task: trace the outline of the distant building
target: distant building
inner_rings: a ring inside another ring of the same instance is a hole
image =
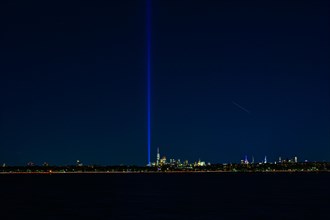
[[[244,164],[249,164],[248,158],[246,154],[245,157]]]
[[[199,159],[197,163],[197,166],[206,166],[206,163],[203,161],[202,161]]]
[[[83,166],[83,163],[79,160],[76,161],[76,166],[81,167]]]
[[[27,166],[35,166],[35,163],[33,162],[29,162],[28,161]]]
[[[166,163],[166,156],[164,156],[160,159],[160,163],[159,164],[161,165],[165,165]]]
[[[159,148],[157,148],[157,150],[156,161],[149,164],[154,167],[156,166],[160,169],[163,166],[167,166],[172,168],[176,168],[181,167],[191,168],[195,166],[205,166],[207,165],[205,161],[203,161],[199,160],[193,163],[189,164],[188,160],[186,160],[182,163],[180,159],[176,159],[172,158],[167,161],[167,159],[165,155],[162,156],[161,157]]]
[[[156,161],[156,165],[158,166],[160,162],[160,155],[159,148],[157,148],[157,152]]]

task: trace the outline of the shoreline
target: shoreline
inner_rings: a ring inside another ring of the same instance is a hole
[[[125,171],[127,172],[117,171],[112,171],[108,172],[104,171],[86,172],[53,172],[55,171],[47,172],[0,172],[0,175],[69,175],[74,174],[78,175],[89,174],[87,175],[96,174],[148,174],[192,174],[201,173],[199,174],[206,173],[235,173],[239,174],[264,173],[316,173],[330,173],[330,171],[328,170],[322,170],[320,171],[155,171],[139,172]]]

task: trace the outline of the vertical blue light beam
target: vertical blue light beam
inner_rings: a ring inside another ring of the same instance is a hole
[[[150,155],[151,147],[151,0],[146,0],[146,14],[147,12],[146,19],[147,17],[146,25],[147,45],[147,120],[148,150],[148,165],[151,165]]]

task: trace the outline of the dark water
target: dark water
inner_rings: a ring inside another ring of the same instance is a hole
[[[271,173],[265,174],[209,173],[173,174],[107,174],[43,175],[0,175],[0,219],[136,219],[330,219],[330,173],[298,173],[294,174],[286,173],[281,174]]]

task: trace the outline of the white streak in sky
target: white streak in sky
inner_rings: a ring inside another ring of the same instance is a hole
[[[250,114],[250,111],[243,107],[237,103],[233,101],[232,102],[233,104],[242,110],[249,114]]]

